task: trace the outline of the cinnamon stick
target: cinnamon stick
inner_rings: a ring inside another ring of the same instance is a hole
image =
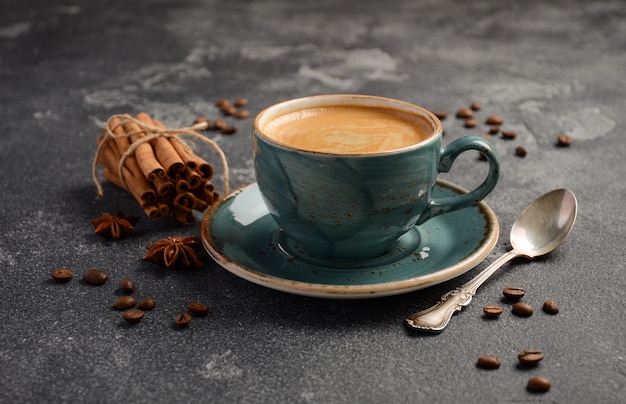
[[[166,177],[166,171],[157,159],[151,146],[149,143],[139,143],[134,152],[135,157],[145,177],[152,181],[157,177]],[[136,143],[142,138],[146,136],[146,134],[135,122],[129,121],[123,124],[125,132],[130,135],[131,141],[132,143]]]
[[[179,208],[174,208],[171,213],[172,216],[180,222],[187,225],[192,225],[195,221],[193,214],[190,210],[187,210]]]
[[[188,192],[183,192],[185,193],[179,193],[175,198],[173,202],[176,207],[188,210],[192,209],[194,205],[194,199],[192,194]]]
[[[129,190],[142,207],[148,204],[152,204],[156,203],[158,199],[157,194],[152,185],[141,173],[137,174],[133,173],[125,165],[122,169],[122,174]]]
[[[108,128],[114,135],[113,140],[117,148],[120,155],[124,155],[130,146],[130,139],[125,136],[124,128],[119,118],[115,117],[110,120]],[[127,114],[125,114],[126,117],[131,117]]]
[[[158,137],[151,142],[154,152],[158,161],[165,169],[169,178],[174,180],[179,178],[184,170],[185,164],[175,149],[166,137]],[[151,126],[157,126],[150,116],[144,112],[140,112],[135,118]]]
[[[184,162],[187,167],[193,170],[197,169],[197,164],[195,160],[196,157],[189,147],[183,143],[183,142],[176,138],[168,139],[172,145],[181,158]],[[163,124],[159,122],[162,127]]]
[[[153,181],[153,185],[156,191],[161,202],[168,203],[172,202],[176,194],[176,188],[173,182],[165,178],[158,177]]]
[[[148,205],[143,208],[147,216],[151,219],[155,220],[164,217],[159,208],[159,206],[153,205]]]
[[[203,178],[196,172],[188,167],[187,167],[183,173],[182,177],[189,185],[191,189],[195,189],[203,184]]]

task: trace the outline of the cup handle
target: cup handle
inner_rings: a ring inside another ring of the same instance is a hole
[[[489,172],[483,183],[473,190],[465,194],[451,197],[439,198],[434,198],[429,201],[429,206],[419,219],[417,225],[424,223],[427,220],[437,215],[471,206],[477,203],[490,193],[494,188],[498,181],[500,173],[500,167],[498,158],[495,149],[489,142],[482,138],[477,136],[465,136],[454,141],[443,148],[438,168],[438,173],[447,173],[455,160],[462,152],[469,150],[476,150],[482,153],[487,158],[489,165]]]

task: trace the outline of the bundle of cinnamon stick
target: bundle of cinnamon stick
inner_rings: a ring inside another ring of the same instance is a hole
[[[162,122],[151,118],[147,113],[140,113],[134,118],[127,114],[112,116],[103,128],[101,136],[97,138],[98,150],[94,159],[93,170],[94,181],[98,187],[99,197],[104,194],[97,178],[97,164],[104,166],[103,175],[108,181],[130,192],[150,219],[157,219],[167,216],[172,216],[180,222],[189,225],[195,222],[193,211],[203,211],[220,197],[210,181],[215,171],[211,164],[195,154],[190,147],[180,139],[180,135],[186,134],[194,136],[212,145],[221,157],[224,168],[224,192],[228,192],[228,166],[223,152],[213,141],[197,133],[196,130],[204,129],[201,123],[190,128],[169,130]]]

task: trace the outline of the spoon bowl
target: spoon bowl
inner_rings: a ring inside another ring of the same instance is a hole
[[[441,332],[447,325],[453,314],[469,304],[479,287],[504,264],[519,255],[530,259],[548,254],[562,244],[574,225],[577,215],[577,201],[572,191],[568,189],[558,189],[547,193],[538,198],[522,211],[511,228],[510,239],[512,249],[500,257],[470,281],[458,288],[444,294],[435,306],[412,315],[405,320],[406,325],[413,329],[432,332]]]
[[[533,258],[548,254],[562,244],[573,226],[577,216],[577,201],[573,193],[568,189],[557,189],[541,196],[521,212],[511,229],[510,240],[513,249],[519,253],[518,255]]]

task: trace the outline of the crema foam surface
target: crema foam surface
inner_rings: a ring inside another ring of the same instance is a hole
[[[267,123],[262,130],[265,135],[278,143],[294,148],[308,151],[339,154],[363,154],[390,151],[404,148],[415,144],[427,138],[432,132],[424,117],[391,108],[352,106],[335,106],[304,109],[282,115]]]

